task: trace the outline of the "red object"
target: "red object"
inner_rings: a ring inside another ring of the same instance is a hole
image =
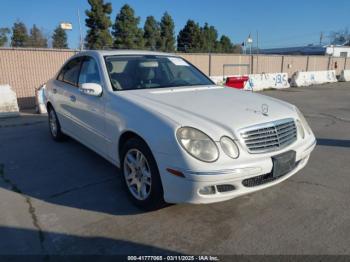
[[[169,168],[165,169],[170,173],[176,176],[181,177],[185,177],[185,176],[182,172]]]
[[[246,83],[249,79],[249,77],[247,76],[237,76],[233,77],[227,77],[225,85],[226,86],[239,89],[243,89]]]

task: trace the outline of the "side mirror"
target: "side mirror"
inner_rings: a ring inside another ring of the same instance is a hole
[[[79,90],[81,92],[87,95],[94,96],[101,96],[103,91],[102,86],[100,84],[92,83],[84,83],[80,85]]]

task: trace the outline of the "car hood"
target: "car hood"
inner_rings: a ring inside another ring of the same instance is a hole
[[[215,136],[219,127],[230,132],[236,133],[238,129],[247,127],[253,125],[272,121],[291,117],[294,118],[297,116],[294,106],[282,101],[256,93],[218,86],[212,86],[202,87],[169,88],[165,89],[135,90],[123,92],[130,100],[144,107],[149,108],[171,119],[181,126],[192,126],[208,132]]]

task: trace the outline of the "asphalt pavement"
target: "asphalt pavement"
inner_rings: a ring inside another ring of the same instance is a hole
[[[350,83],[337,83],[305,88],[294,88],[278,91],[268,91],[264,94],[285,100],[298,106],[305,115],[317,137],[318,143],[306,168],[286,181],[269,189],[221,203],[206,205],[172,205],[154,212],[144,212],[134,207],[127,197],[122,185],[117,168],[93,152],[72,139],[56,144],[49,136],[46,116],[24,113],[18,118],[0,120],[0,254],[144,254],[216,254],[350,254]]]

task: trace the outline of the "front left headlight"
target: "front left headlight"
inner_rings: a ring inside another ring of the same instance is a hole
[[[190,127],[183,127],[178,130],[176,134],[178,141],[185,151],[195,158],[202,161],[207,162],[213,162],[217,160],[219,156],[219,152],[217,147],[214,141],[207,135],[201,131],[197,129]]]
[[[298,115],[298,117],[303,127],[310,136],[312,133],[312,131],[309,125],[301,112],[298,108],[295,108]]]

